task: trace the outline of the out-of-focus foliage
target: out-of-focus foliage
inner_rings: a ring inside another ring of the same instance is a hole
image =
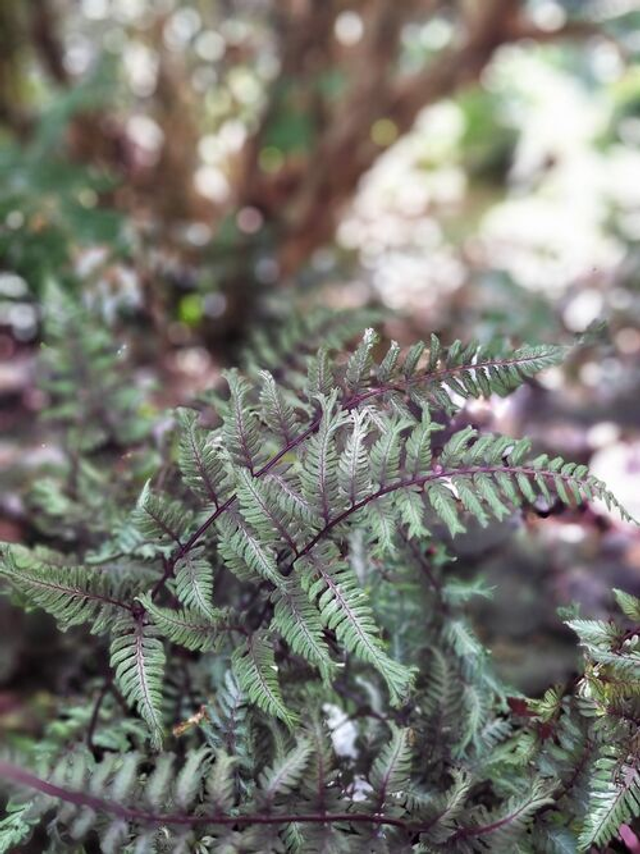
[[[124,220],[120,213],[100,204],[101,197],[107,197],[114,184],[109,176],[69,159],[64,150],[64,140],[71,117],[83,110],[105,108],[104,82],[90,79],[48,107],[28,141],[9,140],[0,145],[0,219],[3,223],[0,233],[0,255],[4,269],[21,276],[31,287],[36,296],[42,296],[42,290],[48,277],[61,276],[69,280],[73,264],[83,248],[99,245],[108,245],[115,258],[125,247]]]

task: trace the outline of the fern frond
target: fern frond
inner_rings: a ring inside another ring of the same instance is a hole
[[[637,640],[640,636],[640,630],[628,632],[622,627],[610,622],[591,620],[578,619],[565,622],[578,636],[581,644],[585,649],[588,655],[594,662],[611,666],[623,673],[635,674],[637,679],[640,674],[640,653]]]
[[[143,606],[162,636],[181,646],[191,650],[207,651],[215,648],[220,639],[220,627],[224,620],[225,615],[223,611],[211,612],[205,615],[200,610],[186,609],[176,610],[157,606],[149,595],[143,595],[137,599]]]
[[[156,746],[161,745],[163,728],[161,709],[162,684],[165,662],[164,648],[156,629],[145,624],[139,619],[133,620],[120,620],[115,628],[110,653],[110,663],[114,671],[116,683],[127,702],[136,707],[150,729],[152,742]]]
[[[176,759],[175,755],[171,753],[164,753],[157,756],[154,769],[147,779],[144,788],[143,799],[152,809],[158,811],[166,808],[171,799],[171,788],[175,774],[174,767]]]
[[[191,516],[181,504],[152,493],[150,483],[147,482],[141,493],[135,510],[132,516],[132,522],[144,537],[160,546],[171,544],[181,547],[191,523]]]
[[[341,491],[350,504],[354,505],[370,490],[369,461],[366,441],[369,432],[367,411],[351,413],[352,425],[346,443],[345,448],[338,462],[338,480]]]
[[[207,772],[211,760],[209,749],[205,747],[198,750],[190,751],[175,781],[174,796],[177,806],[182,810],[186,811],[190,810],[202,785],[202,781]]]
[[[412,431],[406,443],[406,450],[405,469],[409,475],[416,475],[428,469],[432,461],[431,438],[432,433],[442,429],[441,425],[432,421],[430,411],[427,407],[423,412],[421,420]]]
[[[7,807],[7,813],[0,821],[0,854],[11,854],[12,851],[16,851],[21,844],[26,841],[32,831],[32,823],[29,819],[30,805],[26,804],[24,805],[15,805]]]
[[[278,387],[274,378],[270,372],[265,370],[259,373],[262,380],[262,388],[260,394],[261,413],[264,421],[279,441],[282,446],[288,446],[299,431],[299,422],[294,410]]]
[[[595,763],[594,773],[591,782],[589,804],[582,831],[579,838],[579,851],[588,851],[592,845],[605,845],[616,835],[621,824],[626,823],[640,816],[640,765],[637,754],[626,761],[621,761],[616,748],[604,748],[602,757]]]
[[[408,802],[411,806],[413,811],[419,815],[426,829],[423,837],[434,843],[443,843],[451,838],[458,827],[460,819],[465,810],[474,780],[468,772],[462,769],[453,768],[451,772],[452,782],[448,788],[434,797],[427,797],[424,802],[416,798],[414,793],[409,793]]]
[[[306,387],[307,395],[310,401],[320,397],[327,397],[335,386],[335,379],[328,353],[326,346],[321,346],[316,356],[309,359]]]
[[[373,349],[378,339],[377,335],[373,329],[369,328],[365,332],[359,345],[348,361],[345,378],[346,385],[349,392],[353,394],[361,390],[369,379],[373,361]]]
[[[337,395],[335,391],[329,398],[321,397],[322,417],[316,434],[308,441],[303,453],[299,475],[303,493],[308,503],[318,514],[321,519],[328,521],[332,513],[341,503],[337,468],[339,456],[336,441],[336,433],[347,423],[348,415],[341,410],[336,410]]]
[[[232,660],[234,673],[240,686],[250,702],[254,703],[267,714],[280,719],[291,729],[297,721],[297,716],[286,707],[278,680],[272,639],[268,634],[261,632],[248,637],[234,652]]]
[[[325,626],[334,632],[346,649],[364,662],[373,666],[384,679],[389,690],[392,704],[400,705],[406,697],[413,678],[410,670],[389,658],[384,651],[370,605],[350,567],[338,561],[335,551],[328,548],[302,560],[299,565],[303,585],[312,601],[316,603]]]
[[[473,823],[460,827],[449,840],[462,846],[463,851],[474,850],[470,847],[463,847],[471,840],[481,840],[497,851],[508,851],[531,825],[537,812],[544,807],[554,803],[553,790],[544,779],[533,780],[527,792],[510,798],[498,809],[490,812],[481,807],[475,813]]]
[[[215,696],[206,706],[207,714],[201,725],[208,742],[216,752],[221,751],[230,755],[244,766],[252,767],[249,755],[250,744],[249,729],[249,707],[246,696],[231,670],[226,670],[218,687]]]
[[[372,476],[378,486],[382,487],[400,477],[400,457],[402,449],[401,433],[413,423],[411,420],[394,417],[384,426],[386,427],[371,448],[369,456],[369,463]]]
[[[206,792],[207,804],[211,806],[215,813],[223,814],[230,811],[233,805],[235,793],[235,784],[233,772],[238,760],[222,750],[216,750],[213,763],[206,779]]]
[[[329,680],[334,668],[323,634],[323,624],[317,610],[309,600],[307,595],[294,580],[287,580],[282,589],[275,594],[275,606],[272,627],[281,634],[294,652],[306,659],[309,663],[318,668],[324,680]]]
[[[198,423],[198,414],[192,409],[181,408],[176,411],[179,430],[178,462],[184,482],[201,499],[217,508],[227,497],[227,474],[220,438],[201,428]]]
[[[613,592],[618,606],[628,619],[635,621],[640,623],[640,598],[639,598],[619,589],[614,589]]]
[[[208,616],[215,613],[213,602],[213,585],[214,571],[212,565],[203,555],[201,550],[193,549],[177,561],[175,567],[175,593],[182,605],[189,609],[195,609]]]
[[[405,792],[409,786],[413,754],[413,730],[393,727],[390,741],[382,750],[371,769],[370,780],[373,790],[371,797],[375,811],[379,812],[392,806],[393,797]]]
[[[479,346],[473,342],[465,347],[457,340],[448,348],[443,348],[436,336],[432,336],[427,369],[423,372],[416,371],[413,362],[408,365],[405,375],[410,383],[409,393],[414,395],[419,403],[425,400],[451,414],[457,409],[454,394],[464,399],[486,397],[493,393],[504,396],[538,373],[561,362],[567,353],[567,348],[546,346],[524,347],[506,354],[496,354],[494,348]]]
[[[259,428],[258,414],[248,400],[252,386],[235,370],[225,371],[224,376],[227,381],[231,392],[230,411],[224,425],[225,445],[233,460],[238,465],[247,468],[253,474],[257,471],[264,460],[263,443]]]
[[[271,325],[260,324],[252,333],[244,355],[244,360],[252,374],[258,375],[261,369],[268,369],[282,383],[291,388],[299,389],[304,385],[305,373],[309,358],[315,356],[320,347],[324,347],[328,350],[342,349],[361,334],[363,327],[377,324],[382,318],[382,313],[375,309],[364,309],[336,311],[335,307],[327,308],[315,307],[313,311],[292,309],[287,299],[286,312],[287,321],[283,323],[283,316],[276,316]]]
[[[250,525],[238,514],[229,514],[218,521],[218,528],[220,533],[219,552],[228,568],[241,579],[252,580],[265,579],[278,588],[283,585],[284,580],[278,569],[276,552],[272,545],[265,543]]]
[[[260,537],[263,543],[273,545],[281,543],[289,547],[292,553],[296,552],[295,536],[298,530],[297,518],[290,505],[289,496],[280,496],[275,482],[269,479],[265,481],[254,478],[245,470],[237,472],[237,495],[242,515]]]
[[[299,784],[309,760],[312,749],[311,745],[306,739],[300,738],[294,748],[277,760],[260,774],[259,782],[260,798],[265,807],[270,808],[279,796],[286,795],[292,792]]]
[[[4,547],[0,553],[0,577],[5,578],[24,600],[27,606],[41,608],[53,616],[64,631],[74,625],[90,624],[93,633],[103,633],[122,615],[131,610],[129,605],[112,594],[108,577],[94,573],[83,567],[61,567],[43,562],[23,547]]]

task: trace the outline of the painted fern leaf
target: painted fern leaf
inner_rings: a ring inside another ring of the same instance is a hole
[[[205,615],[200,610],[186,609],[179,610],[157,606],[149,595],[139,597],[139,601],[143,606],[162,636],[181,646],[191,650],[207,651],[215,648],[220,639],[220,630],[225,614],[221,611],[209,612]]]
[[[289,645],[292,651],[305,659],[319,670],[324,680],[329,680],[334,670],[334,666],[323,634],[324,626],[319,613],[295,579],[288,579],[283,588],[274,594],[275,604],[272,626]]]
[[[450,837],[449,844],[454,843],[458,846],[454,849],[465,853],[478,850],[477,843],[483,843],[489,850],[506,851],[513,850],[513,847],[531,825],[537,812],[544,807],[554,805],[553,792],[546,780],[534,780],[525,793],[512,796],[496,810],[489,811],[482,807],[476,809],[473,822],[462,826]]]
[[[260,372],[262,387],[260,394],[261,413],[264,421],[272,432],[277,438],[280,445],[285,447],[290,444],[299,431],[299,422],[294,410],[281,389],[279,389],[273,376],[270,372],[265,370]]]
[[[213,589],[214,571],[212,565],[203,555],[202,550],[194,548],[177,561],[175,568],[175,582],[174,587],[176,596],[184,607],[200,611],[203,615],[212,615],[216,612],[213,603]]]
[[[336,409],[337,392],[334,392],[329,398],[321,397],[322,416],[317,433],[307,442],[300,463],[300,479],[304,495],[308,503],[326,523],[334,511],[342,505],[338,475],[338,464],[339,454],[336,442],[336,434],[348,422],[348,416],[342,411]]]
[[[617,835],[621,824],[630,822],[640,816],[640,761],[637,753],[622,763],[615,748],[605,748],[604,754],[596,763],[591,783],[588,809],[579,841],[580,851],[589,851],[592,845],[604,846]]]
[[[93,633],[101,633],[129,610],[128,604],[118,599],[111,591],[108,577],[81,567],[62,567],[41,561],[26,549],[18,546],[4,548],[0,554],[0,574],[22,598],[27,606],[41,608],[53,616],[63,630],[75,625],[90,624]]]
[[[345,378],[347,389],[352,393],[360,391],[370,378],[371,369],[373,364],[373,349],[378,339],[378,337],[373,329],[369,328],[365,332],[360,344],[348,361]]]
[[[302,582],[311,600],[316,603],[325,627],[334,633],[346,650],[376,669],[385,681],[389,690],[392,704],[398,705],[404,701],[412,683],[412,671],[391,659],[386,653],[368,600],[351,568],[339,560],[334,546],[326,545],[298,563]]]
[[[171,545],[181,547],[192,520],[192,514],[185,511],[185,507],[180,503],[153,493],[148,481],[140,495],[135,511],[132,516],[132,522],[144,537],[159,546]]]
[[[289,794],[299,786],[312,752],[312,747],[307,739],[301,738],[297,742],[294,748],[278,759],[269,767],[262,772],[258,781],[261,800],[267,808],[271,806],[279,796],[283,796]]]
[[[162,686],[165,662],[165,654],[163,644],[155,628],[136,620],[121,620],[115,629],[110,652],[110,663],[115,675],[115,680],[126,701],[136,708],[149,727],[153,745],[160,746],[162,739],[163,725],[161,712]]]
[[[393,808],[393,798],[408,790],[410,783],[410,777],[413,754],[413,732],[409,729],[401,729],[393,727],[390,741],[382,750],[372,767],[370,777],[370,781],[373,788],[372,800],[376,812]]]
[[[429,404],[450,413],[457,411],[459,399],[487,397],[493,393],[504,396],[538,373],[561,362],[566,354],[567,348],[549,346],[525,347],[506,353],[497,353],[493,346],[483,347],[472,342],[465,346],[458,340],[446,349],[436,337],[432,335],[426,370],[416,370],[417,360],[413,358],[404,373],[409,385],[408,393],[416,402]]]
[[[277,554],[272,545],[264,542],[254,529],[238,514],[229,513],[218,521],[218,529],[220,534],[219,551],[227,566],[239,579],[253,581],[263,579],[280,588],[285,581],[278,569]]]
[[[299,528],[295,512],[287,500],[281,500],[276,484],[271,480],[261,480],[254,478],[245,470],[237,472],[237,494],[241,512],[245,520],[260,537],[262,542],[269,545],[280,545],[288,547],[292,553],[296,553],[296,545],[294,540]]]
[[[224,373],[225,378],[228,382],[231,394],[229,414],[224,425],[225,446],[235,464],[247,468],[253,475],[264,461],[264,445],[259,426],[258,416],[254,407],[250,402],[251,384],[235,370],[231,370]]]
[[[212,433],[200,427],[198,413],[191,409],[181,408],[176,411],[179,430],[178,464],[185,484],[201,499],[217,508],[226,499],[228,490],[226,469],[221,440]]]
[[[258,632],[246,638],[245,642],[234,650],[232,662],[234,673],[242,690],[250,702],[255,704],[268,715],[278,718],[292,729],[297,721],[296,715],[287,708],[284,701],[278,679],[273,646],[273,638],[264,632]]]
[[[352,423],[345,446],[338,463],[338,475],[339,487],[350,505],[356,505],[370,490],[370,470],[368,450],[366,443],[369,432],[368,419],[366,410],[359,412],[355,412],[351,414]]]
[[[215,813],[223,814],[229,812],[233,805],[235,794],[234,770],[237,764],[237,759],[222,750],[216,750],[214,760],[206,779],[206,798],[208,807],[212,808]]]

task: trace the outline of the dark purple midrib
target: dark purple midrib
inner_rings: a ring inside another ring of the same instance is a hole
[[[423,486],[428,482],[440,479],[448,479],[458,476],[466,476],[478,474],[494,474],[500,472],[513,475],[522,474],[532,477],[537,476],[548,478],[559,478],[566,482],[577,483],[571,475],[566,475],[546,469],[539,469],[529,466],[486,465],[472,467],[432,471],[427,474],[400,480],[385,486],[365,497],[355,504],[350,506],[327,523],[296,555],[288,568],[290,569],[296,561],[308,554],[329,531],[344,521],[351,515],[373,501],[401,489],[416,486]]]

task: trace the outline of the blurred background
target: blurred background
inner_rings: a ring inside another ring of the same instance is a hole
[[[563,368],[553,369],[508,399],[472,405],[465,416],[483,428],[530,435],[539,449],[590,464],[635,516],[640,516],[640,6],[639,0],[152,0],[1,0],[0,22],[0,540],[31,541],[37,526],[27,494],[60,456],[60,437],[39,415],[50,403],[38,369],[51,288],[93,306],[128,365],[129,381],[161,437],[166,409],[218,384],[222,367],[237,361],[256,334],[281,329],[295,312],[372,310],[383,334],[407,344],[434,331],[444,338],[571,343],[580,339]],[[578,511],[540,505],[522,519],[468,535],[453,548],[460,573],[480,573],[497,594],[477,612],[478,627],[505,679],[533,695],[576,672],[577,652],[555,609],[578,601],[584,614],[607,614],[612,585],[640,594],[640,535],[599,507]],[[53,689],[64,683],[65,643],[41,615],[23,616],[3,601],[0,607],[0,733],[39,727]]]

